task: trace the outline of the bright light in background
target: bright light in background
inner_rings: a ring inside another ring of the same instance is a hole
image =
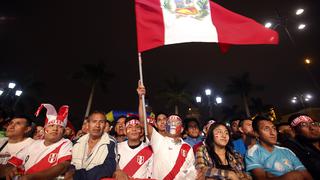
[[[8,88],[13,89],[15,88],[16,84],[11,82],[8,84]]]
[[[309,99],[313,98],[312,97],[310,94],[306,94],[306,98]]]
[[[304,10],[304,9],[301,8],[296,10],[296,15],[300,15],[303,14]]]
[[[196,102],[199,103],[201,103],[202,98],[200,97],[202,96],[197,96],[196,98]]]
[[[211,89],[206,89],[205,92],[206,95],[209,96],[211,95]]]
[[[266,28],[271,28],[272,24],[271,22],[267,22],[265,25]]]
[[[222,98],[218,96],[217,98],[216,96],[216,103],[218,104],[222,103]]]
[[[305,64],[311,64],[311,60],[307,58],[305,60]]]
[[[299,30],[303,30],[306,26],[305,24],[300,24],[298,27]]]
[[[22,92],[21,90],[17,90],[15,93],[16,96],[21,96]]]
[[[193,109],[189,108],[187,109],[190,111]]]
[[[0,90],[0,97],[2,95],[4,91],[2,90]]]
[[[292,99],[291,102],[295,104],[296,102],[297,104],[297,100],[296,99]]]

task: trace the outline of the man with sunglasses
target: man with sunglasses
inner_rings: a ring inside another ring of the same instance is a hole
[[[306,168],[310,173],[315,180],[318,176],[320,169],[320,134],[319,130],[320,128],[319,123],[314,121],[311,117],[306,114],[297,113],[292,115],[288,118],[288,122],[294,131],[296,135],[295,137],[295,141],[285,141],[282,145],[288,148],[294,152]]]

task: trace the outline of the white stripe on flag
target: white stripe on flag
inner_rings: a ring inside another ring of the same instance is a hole
[[[210,8],[210,4],[208,0],[195,0],[191,1],[185,0],[160,0],[162,9],[165,28],[165,44],[171,44],[187,42],[218,42],[218,37],[216,28],[212,22]],[[202,3],[201,7],[198,5]],[[202,16],[203,12],[206,14]]]

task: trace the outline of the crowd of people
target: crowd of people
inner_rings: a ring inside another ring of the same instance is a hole
[[[23,180],[36,179],[66,179],[85,180],[106,179],[110,178],[124,180],[129,179],[192,180],[196,179],[239,180],[263,179],[286,180],[306,180],[319,178],[320,166],[320,128],[319,123],[306,114],[295,114],[290,117],[287,122],[275,125],[268,117],[261,115],[251,118],[234,118],[229,128],[222,120],[209,119],[203,129],[196,118],[187,118],[183,119],[178,115],[157,114],[155,121],[148,121],[144,127],[145,116],[143,112],[142,96],[146,94],[145,88],[140,82],[137,89],[139,100],[139,116],[119,116],[114,124],[107,120],[104,111],[93,111],[84,121],[81,129],[77,132],[68,126],[68,106],[62,106],[57,112],[51,104],[42,104],[36,113],[37,116],[44,107],[46,111],[45,126],[35,126],[29,116],[21,115],[12,117],[5,126],[5,137],[0,138],[0,178],[5,179]]]

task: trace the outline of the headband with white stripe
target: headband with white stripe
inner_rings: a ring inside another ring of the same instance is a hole
[[[141,124],[139,120],[135,119],[133,119],[131,120],[127,122],[126,122],[125,126],[128,127],[130,125],[140,125]]]
[[[299,116],[292,121],[290,125],[293,127],[297,126],[298,125],[303,122],[313,122],[313,121],[310,117],[302,115],[303,116]]]

